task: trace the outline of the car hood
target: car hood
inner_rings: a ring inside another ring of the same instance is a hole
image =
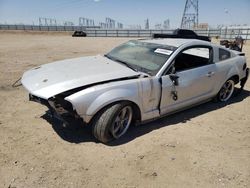
[[[32,94],[39,97],[46,99],[63,92],[76,88],[106,81],[123,78],[136,76],[140,74],[123,65],[113,61],[105,57],[98,55],[99,56],[84,57],[64,60],[55,62],[48,64],[43,65],[34,68],[24,73],[21,81],[24,87]]]

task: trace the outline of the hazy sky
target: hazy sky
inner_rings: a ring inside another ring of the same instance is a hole
[[[170,25],[172,28],[179,27],[186,0],[0,0],[0,23],[5,23],[5,22],[13,24],[18,23],[31,24],[33,23],[38,24],[38,17],[48,17],[57,19],[59,22],[68,21],[72,21],[78,26],[78,17],[85,17],[94,19],[97,24],[104,21],[106,17],[110,17],[122,23],[126,26],[128,25],[141,24],[144,28],[144,22],[146,18],[149,18],[151,28],[153,28],[156,23],[163,23],[163,20],[170,19]],[[199,23],[208,23],[213,26],[220,24],[246,24],[250,25],[250,0],[199,0]]]

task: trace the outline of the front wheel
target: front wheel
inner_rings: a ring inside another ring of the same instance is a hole
[[[117,139],[124,135],[127,131],[132,121],[133,117],[133,109],[131,105],[127,102],[121,102],[108,107],[104,109],[100,112],[96,116],[92,126],[93,134],[96,138],[102,142],[106,143],[112,140],[113,139]]]
[[[230,79],[226,81],[219,92],[217,96],[218,101],[224,102],[228,101],[231,97],[234,91],[234,86],[235,84],[233,79]]]

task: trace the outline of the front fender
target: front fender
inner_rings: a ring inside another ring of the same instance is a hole
[[[126,89],[113,89],[102,94],[95,99],[88,108],[86,112],[87,115],[93,115],[95,114],[104,107],[112,103],[119,101],[123,101],[125,100],[130,101],[136,103],[139,107],[138,100],[138,92],[132,90]]]
[[[76,111],[81,117],[88,117],[86,121],[86,118],[84,120],[88,123],[93,116],[100,110],[104,107],[110,104],[118,101],[122,101],[124,100],[133,102],[139,106],[140,108],[140,104],[139,89],[138,82],[134,80],[128,80],[130,81],[125,81],[105,84],[101,85],[94,86],[83,90],[67,97],[65,99],[71,103],[73,107]]]

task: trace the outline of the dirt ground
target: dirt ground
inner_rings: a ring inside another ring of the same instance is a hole
[[[130,128],[129,132],[120,140],[107,145],[95,141],[91,135],[91,128],[74,123],[69,127],[65,128],[61,126],[60,122],[52,121],[47,114],[44,106],[28,101],[28,94],[23,87],[12,88],[12,84],[27,70],[38,65],[62,59],[89,55],[102,54],[108,51],[113,47],[129,39],[126,38],[73,38],[68,34],[52,34],[13,32],[0,32],[0,187],[108,187],[213,187],[250,187],[250,81],[248,81],[246,88],[240,95],[234,97],[229,104],[225,105],[218,103],[210,102],[174,115],[143,125]],[[246,45],[244,49],[250,66],[250,45]]]

